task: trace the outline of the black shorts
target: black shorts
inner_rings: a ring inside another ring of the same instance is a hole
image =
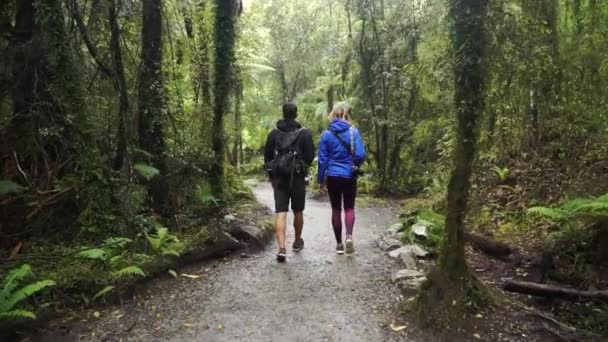
[[[273,178],[272,183],[274,191],[275,207],[275,212],[278,213],[289,212],[289,204],[291,200],[291,209],[295,212],[303,212],[305,207],[306,187],[305,177],[295,176],[290,186],[290,179],[285,179]]]

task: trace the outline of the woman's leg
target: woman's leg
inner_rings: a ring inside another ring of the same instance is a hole
[[[342,195],[338,178],[332,177],[327,177],[327,187],[330,199],[332,210],[332,225],[337,243],[342,243],[342,230],[341,209]]]
[[[351,179],[346,182],[345,183],[343,188],[344,198],[345,223],[346,227],[346,233],[347,237],[351,237],[353,233],[355,221],[355,204],[357,188],[356,179]]]

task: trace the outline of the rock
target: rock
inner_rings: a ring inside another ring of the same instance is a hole
[[[414,256],[420,258],[425,258],[429,257],[431,253],[426,250],[417,244],[413,244],[412,246],[411,244],[411,251]]]
[[[401,280],[398,284],[398,286],[401,291],[402,295],[407,296],[415,296],[422,285],[426,280],[426,276],[422,276],[420,277],[405,279]]]
[[[411,228],[413,234],[417,237],[424,238],[424,239],[428,238],[428,226],[427,222],[423,221],[418,221],[420,222],[415,223]]]
[[[416,264],[416,260],[414,258],[411,254],[412,253],[401,253],[399,256],[399,258],[403,264],[406,268],[406,269],[415,270],[417,266]]]
[[[229,222],[227,223],[231,223],[237,220],[237,219],[234,215],[230,214],[228,214],[224,216],[224,221]]]
[[[381,245],[382,243],[381,249],[388,252],[395,250],[401,247],[402,243],[398,240],[394,238],[390,237],[385,237],[380,240],[382,240]]]
[[[431,254],[423,248],[416,244],[412,244],[414,245],[407,245],[389,252],[389,256],[392,258],[397,259],[399,258],[401,253],[405,253],[409,254],[418,258],[425,258],[427,257]]]
[[[394,283],[418,278],[425,277],[425,275],[421,272],[417,270],[407,269],[403,269],[397,271],[393,273],[391,277],[391,281]]]
[[[407,234],[404,232],[400,232],[396,234],[396,238],[401,241],[403,241],[406,237]]]
[[[394,235],[398,233],[399,232],[403,231],[405,228],[403,224],[401,223],[396,223],[392,225],[388,229],[390,233]]]

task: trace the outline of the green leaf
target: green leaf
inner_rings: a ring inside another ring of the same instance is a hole
[[[5,303],[19,285],[22,280],[32,275],[32,270],[30,264],[24,264],[18,268],[11,270],[2,283],[2,291],[0,291],[0,304]]]
[[[180,253],[175,250],[171,249],[166,249],[168,250],[163,250],[162,255],[165,256],[172,256],[179,257],[180,255]]]
[[[0,312],[5,312],[13,309],[16,304],[38,292],[47,287],[53,286],[57,283],[51,280],[43,280],[28,285],[18,290],[11,295],[6,302],[0,303]]]
[[[20,318],[27,318],[34,319],[37,317],[36,316],[33,312],[25,310],[17,309],[18,310],[13,310],[5,312],[0,312],[0,321],[5,320]]]
[[[149,165],[142,163],[136,163],[133,168],[143,177],[149,180],[160,174],[159,170]]]
[[[100,260],[104,261],[107,260],[108,256],[106,251],[102,249],[96,248],[91,248],[93,249],[84,250],[78,253],[77,254],[78,257],[87,259]]]
[[[171,269],[167,271],[169,272],[168,273],[172,276],[177,279],[178,277],[178,275],[176,271]]]
[[[136,266],[129,266],[124,268],[113,273],[114,276],[118,278],[122,277],[131,276],[140,276],[145,277],[146,275],[142,269]]]
[[[16,183],[9,180],[1,180],[0,183],[0,195],[4,195],[6,194],[20,191],[24,189],[22,186]]]
[[[97,299],[110,292],[116,287],[113,286],[107,286],[105,287],[94,295],[92,299],[92,301],[95,301]]]

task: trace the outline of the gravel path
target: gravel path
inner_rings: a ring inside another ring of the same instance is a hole
[[[304,250],[296,255],[288,248],[288,263],[279,265],[274,261],[275,247],[271,245],[264,251],[246,258],[233,257],[218,261],[186,267],[179,272],[202,277],[194,279],[181,276],[178,280],[169,277],[152,280],[137,297],[119,306],[108,307],[103,310],[84,312],[79,324],[70,335],[81,340],[110,341],[357,341],[400,341],[406,339],[404,335],[392,332],[389,327],[395,318],[400,297],[397,289],[389,282],[392,263],[374,244],[378,236],[395,218],[389,209],[360,208],[358,212],[355,239],[356,254],[352,256],[339,256],[334,253],[335,245],[330,225],[330,204],[309,199],[305,213],[304,237],[306,244]],[[273,205],[272,190],[268,184],[259,184],[253,189],[258,201],[270,207]],[[289,247],[293,239],[293,230],[290,226],[288,237]]]

